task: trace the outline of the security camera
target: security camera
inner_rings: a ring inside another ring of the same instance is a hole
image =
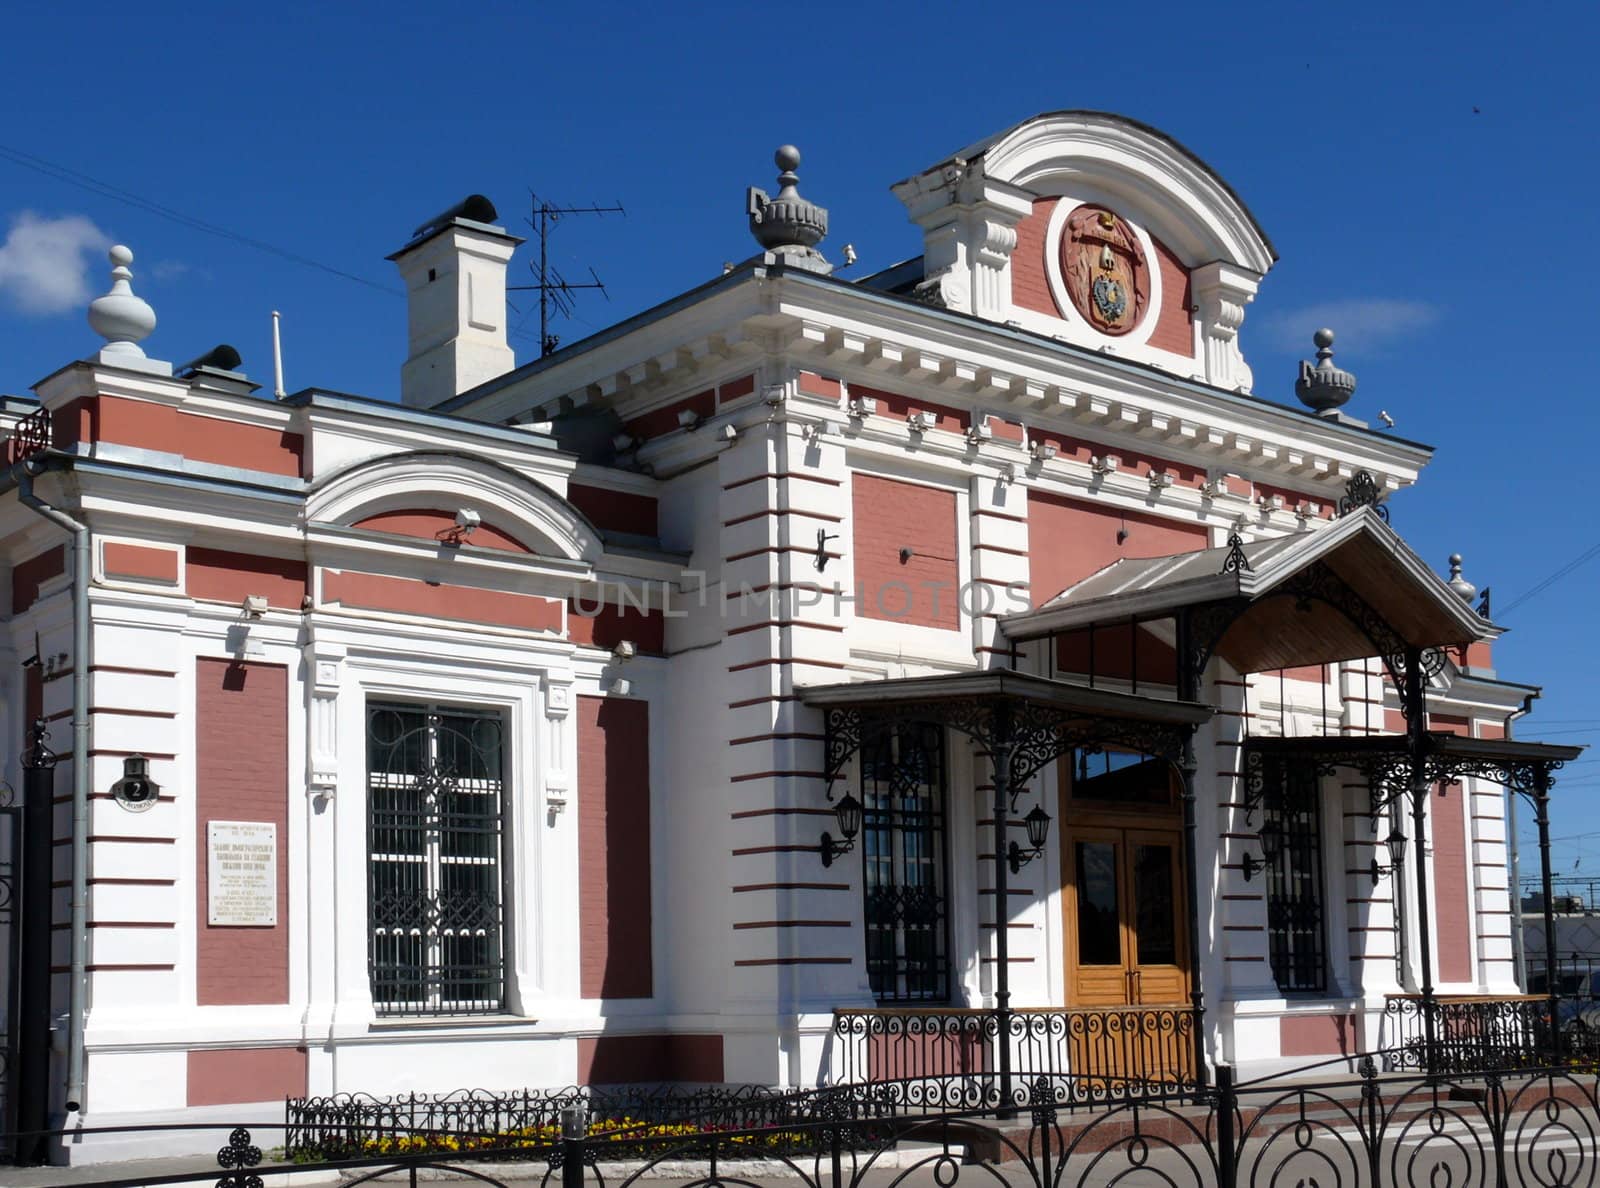
[[[455,515],[455,522],[459,535],[463,537],[471,535],[480,526],[482,519],[479,512],[470,508],[460,508]]]
[[[852,244],[848,243],[843,246],[843,255],[844,267],[848,267],[854,265],[857,261],[857,253]]]

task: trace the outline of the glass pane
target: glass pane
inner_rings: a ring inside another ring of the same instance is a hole
[[[1133,891],[1136,899],[1135,927],[1138,965],[1176,965],[1175,905],[1173,891],[1173,854],[1170,845],[1139,845],[1135,847]]]
[[[1076,748],[1062,759],[1070,765],[1070,785],[1073,798],[1133,804],[1169,804],[1171,800],[1171,782],[1169,766],[1165,761],[1140,754],[1119,751]]]
[[[1117,886],[1117,848],[1114,843],[1078,841],[1075,846],[1075,861],[1077,876],[1077,912],[1079,965],[1118,965],[1122,964]]]

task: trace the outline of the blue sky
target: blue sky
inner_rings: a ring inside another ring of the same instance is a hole
[[[404,305],[387,255],[425,218],[473,190],[489,195],[514,227],[531,187],[560,202],[622,202],[628,218],[569,220],[554,238],[555,261],[575,279],[593,265],[611,293],[582,300],[579,323],[556,327],[569,341],[707,279],[753,250],[742,212],[744,186],[772,187],[771,149],[786,140],[803,148],[802,192],[832,209],[831,255],[853,242],[862,274],[917,252],[917,235],[887,186],[974,140],[1042,110],[1085,106],[1124,112],[1169,132],[1213,165],[1251,205],[1281,254],[1243,328],[1258,394],[1291,401],[1295,366],[1321,321],[1339,331],[1338,360],[1360,377],[1351,412],[1370,419],[1387,408],[1402,434],[1439,447],[1419,487],[1393,501],[1394,525],[1438,567],[1453,550],[1502,607],[1600,542],[1592,478],[1599,417],[1592,406],[1600,237],[1593,234],[1600,99],[1592,56],[1600,7],[1575,3],[1092,5],[752,5],[502,4],[21,4],[9,13],[0,98],[0,318],[0,392],[18,392],[94,346],[81,305],[105,286],[101,236],[133,246],[137,287],[161,317],[149,351],[180,362],[224,340],[240,348],[248,372],[270,384],[269,310],[282,310],[288,383],[393,398],[404,351]],[[1543,682],[1546,695],[1522,736],[1600,742],[1594,615],[1600,556],[1509,613],[1496,660],[1502,677]],[[1600,761],[1571,767],[1555,796],[1559,869],[1600,875]],[[297,264],[19,165],[12,152],[27,153],[186,216],[366,279],[366,285]],[[536,317],[514,341],[522,360],[536,354]],[[88,272],[55,267],[81,245]]]

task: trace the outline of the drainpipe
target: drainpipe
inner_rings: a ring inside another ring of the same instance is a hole
[[[1518,988],[1526,992],[1527,978],[1524,925],[1522,910],[1517,808],[1517,794],[1513,792],[1507,797],[1511,901],[1510,905],[1513,923],[1514,961],[1515,976]],[[1504,725],[1504,737],[1509,741],[1513,736],[1513,721],[1531,713],[1533,701],[1541,695],[1537,690],[1526,696],[1521,707],[1507,715]],[[1554,975],[1553,971],[1546,970],[1547,985]]]
[[[73,747],[72,844],[70,906],[70,984],[66,1110],[70,1113],[82,1111],[84,1054],[83,1034],[86,1000],[86,938],[88,800],[89,786],[89,612],[90,540],[88,527],[44,501],[33,492],[33,477],[51,467],[51,461],[36,456],[25,460],[16,469],[19,501],[72,535],[73,559]]]

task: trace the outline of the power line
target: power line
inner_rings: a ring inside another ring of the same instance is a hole
[[[1600,555],[1600,543],[1597,543],[1501,609],[1499,613],[1502,617],[1565,577],[1591,559]]]
[[[405,296],[401,290],[331,266],[316,260],[202,220],[74,170],[0,143],[0,157],[18,165],[112,200],[126,204],[197,231],[235,242],[300,265],[318,270],[394,296]]]

